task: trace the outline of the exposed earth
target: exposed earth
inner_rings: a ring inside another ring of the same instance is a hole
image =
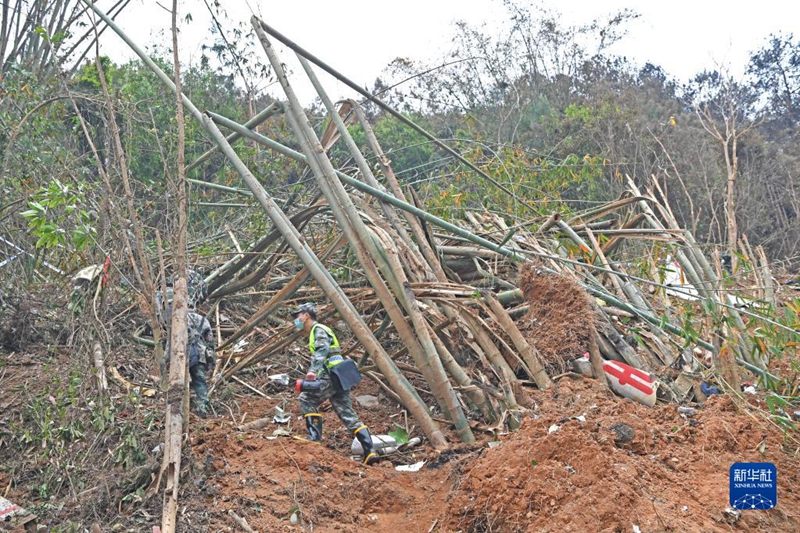
[[[271,422],[261,429],[238,431],[240,425],[274,413],[274,407],[294,394],[267,390],[273,399],[262,398],[237,385],[238,412],[216,402],[217,416],[204,420],[191,416],[191,458],[182,477],[180,531],[240,531],[229,511],[244,519],[257,531],[534,531],[636,531],[727,531],[800,531],[800,479],[797,442],[766,421],[757,411],[765,407],[759,396],[747,396],[747,402],[714,395],[691,417],[682,416],[673,404],[647,408],[604,391],[596,380],[564,377],[549,391],[530,390],[534,405],[518,432],[496,436],[483,434],[483,443],[458,447],[439,455],[423,447],[387,458],[374,467],[365,467],[350,458],[350,436],[332,412],[326,413],[325,442],[322,446],[272,434],[279,429],[300,433],[297,401],[288,401],[285,408],[295,415],[287,428]],[[52,527],[71,521],[85,528],[96,522],[106,531],[142,531],[158,523],[158,495],[142,503],[130,497],[123,501],[122,487],[106,481],[109,493],[99,500],[84,494],[44,514],[40,523]],[[769,511],[727,512],[729,468],[734,462],[774,462],[778,471],[778,507]],[[358,410],[376,434],[407,424],[402,410],[391,405],[372,382],[364,382],[355,395],[373,394],[381,405]],[[2,484],[8,498],[30,509],[44,508],[33,489],[25,484],[26,474],[15,469],[23,459],[5,453]],[[426,461],[419,472],[398,472],[394,466]],[[156,426],[150,435],[141,435],[143,448],[160,435]],[[35,378],[34,366],[25,366],[19,377]],[[7,366],[3,384],[6,388],[15,366]]]

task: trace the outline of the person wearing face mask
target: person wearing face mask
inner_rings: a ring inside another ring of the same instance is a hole
[[[377,461],[377,454],[373,452],[373,442],[367,426],[362,423],[352,407],[349,388],[360,379],[353,361],[342,356],[339,341],[331,328],[316,321],[317,315],[315,306],[311,303],[303,303],[291,312],[295,327],[308,333],[308,347],[311,354],[311,361],[305,380],[311,382],[319,380],[320,387],[303,391],[299,396],[301,411],[305,420],[309,435],[302,440],[317,442],[322,439],[323,417],[318,408],[325,400],[329,400],[335,412],[344,425],[355,435],[363,449],[363,463],[369,465]]]

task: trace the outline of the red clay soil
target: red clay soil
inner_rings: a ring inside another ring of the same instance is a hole
[[[228,416],[208,422],[192,419],[198,429],[192,439],[192,455],[198,464],[190,494],[181,493],[181,500],[189,505],[196,522],[184,525],[184,531],[224,531],[234,523],[228,514],[229,510],[244,518],[256,531],[297,531],[301,530],[353,532],[358,531],[427,531],[442,514],[451,484],[448,468],[430,468],[418,473],[399,472],[389,459],[369,468],[350,458],[351,436],[331,411],[325,414],[325,444],[302,442],[286,436],[274,437],[272,432],[281,427],[273,423],[261,430],[237,432]],[[426,460],[433,464],[423,447],[395,458],[400,464]],[[277,404],[257,399],[247,405],[248,410],[261,413]],[[296,435],[305,434],[295,413],[291,430]],[[373,432],[384,432],[392,428],[378,422],[372,424]],[[368,424],[373,415],[362,407],[359,413]],[[389,412],[384,408],[379,408],[385,423]]]
[[[738,411],[728,397],[713,396],[692,418],[682,418],[674,404],[648,408],[616,396],[602,389],[595,380],[562,380],[550,391],[531,393],[538,407],[527,416],[520,431],[500,437],[499,447],[475,446],[458,448],[437,458],[432,452],[401,458],[401,462],[428,461],[419,473],[399,473],[388,460],[369,469],[348,458],[350,438],[332,413],[327,416],[328,445],[303,443],[287,437],[271,438],[276,425],[252,432],[236,432],[229,416],[198,424],[192,440],[193,459],[199,464],[180,500],[188,506],[182,531],[221,531],[233,526],[228,509],[244,517],[256,531],[319,531],[559,531],[643,531],[800,531],[800,477],[796,443],[784,442],[784,435],[753,410]],[[729,467],[735,462],[765,462],[774,462],[778,471],[778,506],[770,511],[745,511],[739,517],[727,516]],[[380,432],[389,429],[378,422],[390,413],[380,408],[362,413]],[[275,404],[258,398],[247,407],[258,411]],[[289,521],[296,511],[297,523]]]
[[[800,531],[800,475],[796,440],[784,448],[784,434],[754,412],[738,411],[729,397],[714,396],[691,418],[682,418],[674,404],[648,408],[612,395],[593,380],[575,382],[562,380],[553,390],[539,394],[538,418],[528,421],[520,431],[503,439],[501,447],[490,449],[468,465],[448,501],[447,526],[451,531],[608,531],[665,531]],[[734,462],[773,462],[778,470],[778,505],[773,511],[743,511],[738,519],[724,514],[729,505],[729,469]],[[548,432],[553,425],[561,426],[555,431]],[[585,421],[570,418],[584,415]]]
[[[586,292],[572,279],[545,271],[532,263],[522,266],[518,281],[530,310],[517,322],[517,326],[529,342],[536,347],[545,359],[549,370],[556,374],[567,370],[568,361],[580,357],[588,348],[595,321],[590,299]]]

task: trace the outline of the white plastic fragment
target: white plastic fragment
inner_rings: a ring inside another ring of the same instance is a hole
[[[420,470],[424,465],[426,461],[422,461],[409,465],[400,465],[395,468],[397,471],[408,472],[416,472]]]

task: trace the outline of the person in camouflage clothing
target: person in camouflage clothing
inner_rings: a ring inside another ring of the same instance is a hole
[[[363,463],[371,466],[377,459],[377,455],[373,451],[373,445],[370,433],[366,425],[362,423],[352,406],[349,390],[342,390],[332,381],[329,370],[344,361],[338,340],[331,328],[316,321],[316,307],[310,303],[303,303],[291,312],[295,327],[309,334],[308,345],[311,356],[310,366],[305,378],[306,381],[321,381],[319,389],[302,392],[299,397],[301,410],[309,433],[303,440],[318,442],[322,439],[323,417],[318,408],[325,400],[329,400],[335,412],[344,425],[354,434],[363,447]]]
[[[192,410],[201,418],[207,417],[209,407],[207,373],[213,371],[215,367],[215,345],[213,333],[209,321],[203,316],[196,312],[197,303],[205,298],[207,294],[207,287],[202,277],[197,272],[190,270],[187,274],[187,364],[190,376],[190,386],[194,394]],[[173,297],[172,287],[168,287],[166,297],[162,296],[160,292],[157,296],[158,318],[160,325],[166,330],[171,318],[172,301]],[[167,340],[164,336],[165,359],[167,366],[170,357]]]
[[[207,372],[213,372],[215,365],[215,346],[213,333],[209,321],[202,315],[190,310],[187,314],[188,337],[187,342],[187,358],[191,381],[190,386],[194,393],[194,412],[203,419],[207,416],[209,404],[208,393]]]

